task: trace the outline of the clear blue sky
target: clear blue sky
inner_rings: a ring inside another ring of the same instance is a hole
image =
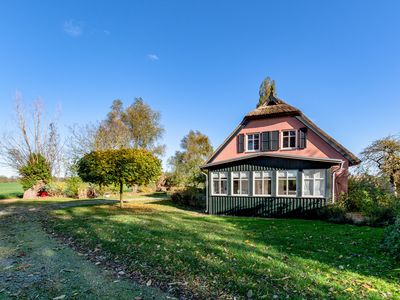
[[[267,74],[277,81],[278,96],[300,109],[322,128],[356,154],[374,139],[400,132],[400,1],[216,1],[14,1],[2,2],[0,6],[0,129],[11,128],[15,90],[21,91],[25,102],[41,97],[50,113],[61,104],[61,131],[65,135],[69,125],[96,121],[104,118],[113,99],[120,98],[127,104],[139,95],[155,109],[161,112],[165,131],[164,142],[167,146],[166,159],[179,149],[180,140],[191,129],[197,129],[210,136],[214,148],[218,146],[239,122],[246,113],[254,108],[258,100],[258,87]],[[0,174],[9,172],[0,168]]]

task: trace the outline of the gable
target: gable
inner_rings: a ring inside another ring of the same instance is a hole
[[[254,152],[245,151],[239,152],[237,146],[237,136],[242,135],[245,137],[253,133],[260,133],[261,139],[261,133],[266,132],[279,131],[279,149],[272,152],[279,154],[287,154],[302,157],[329,158],[342,160],[347,165],[353,165],[358,163],[357,158],[350,152],[325,133],[307,118],[301,114],[294,116],[286,116],[250,119],[246,118],[234,131],[214,153],[206,163],[211,163],[240,158],[250,154],[254,154]],[[294,130],[299,133],[305,127],[311,129],[307,131],[307,138],[306,146],[303,150],[298,148],[289,150],[282,149],[281,145],[282,139],[282,132],[286,130]],[[245,138],[244,143],[247,143]]]

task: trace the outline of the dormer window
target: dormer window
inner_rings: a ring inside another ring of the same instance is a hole
[[[282,149],[295,149],[297,146],[297,131],[295,130],[285,130],[287,131],[282,131]]]
[[[247,151],[251,151],[249,152],[255,151],[259,151],[260,149],[260,135],[259,133],[256,133],[252,134],[247,134]]]

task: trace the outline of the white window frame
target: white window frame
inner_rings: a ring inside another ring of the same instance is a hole
[[[254,132],[256,133],[247,133],[246,136],[246,152],[256,152],[260,151],[261,143],[261,134],[258,132]],[[249,150],[248,147],[249,135],[253,136],[253,149],[254,147],[254,135],[258,135],[258,141],[259,141],[258,145],[258,149]]]
[[[293,197],[293,198],[297,197],[298,193],[298,174],[298,170],[277,170],[276,173],[276,195],[279,197]],[[296,177],[295,175],[296,181],[296,194],[294,195],[289,195],[287,189],[286,194],[279,194],[279,172],[285,172],[286,174],[286,181],[287,187],[289,186],[288,181],[288,172],[296,172]]]
[[[324,198],[326,194],[326,171],[323,169],[306,169],[308,170],[303,170],[302,183],[302,197],[313,198]],[[313,182],[313,194],[311,195],[306,195],[304,194],[305,188],[304,189],[305,183],[305,181],[309,180],[308,181],[312,180]],[[323,191],[322,195],[315,195],[315,181],[319,181],[317,180],[322,181]],[[313,178],[306,179],[304,173],[305,171],[316,172],[313,174]],[[317,172],[322,172],[323,176],[322,178],[316,178],[315,176]]]
[[[272,196],[273,184],[273,179],[272,181],[273,173],[272,171],[253,171],[253,189],[252,189],[254,197],[255,196],[265,196],[269,197]],[[262,173],[261,174],[262,187],[262,191],[266,190],[265,189],[264,182],[264,178],[269,178],[271,186],[271,194],[256,194],[255,183],[256,179],[254,174],[258,172]],[[268,176],[264,176],[265,174],[269,174]]]
[[[227,196],[228,194],[228,184],[229,176],[228,172],[211,172],[211,195],[214,196]],[[222,180],[225,180],[227,185],[226,193],[225,194],[219,193],[215,193],[214,188],[214,180],[213,176],[214,174],[218,174],[218,182],[220,192],[221,190],[221,184]],[[221,174],[226,174],[226,180],[225,178],[223,179],[221,178]]]
[[[250,186],[250,181],[249,172],[245,171],[234,171],[230,173],[231,179],[231,195],[234,196],[249,196]],[[239,191],[243,190],[242,189],[242,178],[241,174],[244,173],[248,174],[247,175],[247,179],[248,185],[247,189],[248,193],[246,194],[235,194],[234,191],[234,187],[233,180],[234,182],[233,173],[239,173]]]
[[[298,133],[296,129],[289,129],[285,130],[282,130],[281,133],[281,149],[284,150],[290,150],[297,149],[298,145]],[[289,139],[288,143],[289,141],[288,145],[290,145],[290,136],[286,137],[284,137],[284,133],[286,133],[287,132],[295,132],[295,147],[284,147],[284,138],[288,138]]]

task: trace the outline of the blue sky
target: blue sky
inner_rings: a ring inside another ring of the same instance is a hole
[[[41,96],[48,111],[53,112],[58,104],[61,108],[60,124],[62,135],[68,134],[68,125],[98,121],[104,118],[113,99],[120,98],[128,105],[136,97],[140,96],[155,109],[161,112],[165,131],[164,142],[167,146],[166,159],[179,149],[180,140],[191,129],[197,129],[209,136],[214,147],[218,146],[239,122],[246,113],[254,108],[258,100],[258,89],[263,78],[269,75],[276,80],[278,96],[300,109],[323,129],[356,154],[376,138],[400,132],[399,112],[400,104],[400,1],[394,1],[302,1],[7,1],[0,4],[0,129],[12,128],[15,90],[20,90],[26,103]],[[0,167],[0,174],[11,174],[4,168]]]

